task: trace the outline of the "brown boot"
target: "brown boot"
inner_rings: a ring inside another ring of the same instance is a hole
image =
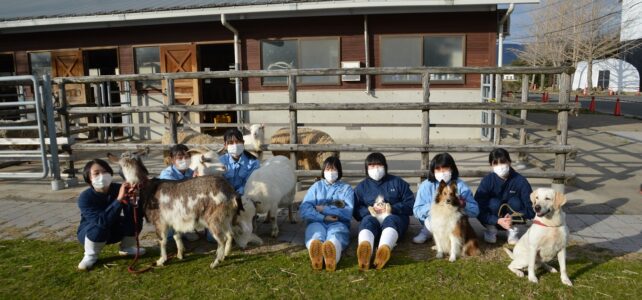
[[[381,270],[383,268],[390,258],[391,254],[391,250],[389,246],[387,245],[381,245],[378,249],[376,253],[374,264],[375,265],[377,270]]]
[[[358,246],[357,250],[357,254],[359,271],[367,271],[369,268],[371,254],[372,248],[371,244],[367,241],[362,241]]]
[[[323,243],[323,257],[325,262],[326,270],[326,271],[333,272],[336,270],[336,248],[334,244],[330,241],[327,241]]]
[[[322,251],[323,245],[320,240],[314,240],[310,243],[309,254],[313,270],[322,270],[323,266],[323,255]]]

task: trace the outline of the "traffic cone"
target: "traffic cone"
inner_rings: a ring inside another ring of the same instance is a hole
[[[589,111],[591,112],[595,112],[596,107],[595,96],[590,97],[592,98],[589,106]]]
[[[614,111],[613,115],[616,116],[621,116],[622,114],[621,110],[621,106],[619,96],[616,100],[615,108]]]
[[[579,95],[576,95],[575,100],[576,103],[579,103]]]

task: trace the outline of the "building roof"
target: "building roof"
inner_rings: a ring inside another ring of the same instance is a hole
[[[324,15],[419,12],[424,11],[463,11],[496,9],[497,4],[514,3],[538,3],[538,0],[392,0],[191,0],[25,0],[0,0],[0,32],[6,33],[18,28],[23,28],[18,31],[29,31],[46,26],[59,29],[63,26],[84,27],[80,24],[109,23],[109,26],[121,26],[134,22],[150,24],[159,23],[210,20],[214,20],[222,14],[230,16],[241,16],[245,19],[254,18],[283,17],[301,15]],[[227,17],[232,21],[234,17]]]

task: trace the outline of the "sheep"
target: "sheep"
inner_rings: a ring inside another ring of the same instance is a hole
[[[210,150],[191,149],[188,151],[191,155],[191,158],[189,168],[194,171],[195,176],[217,175],[221,175],[225,170],[225,166],[221,163],[220,163],[218,154],[214,151]]]
[[[263,214],[268,213],[268,220],[272,220],[272,237],[277,237],[279,229],[276,219],[279,205],[290,207],[290,219],[292,222],[291,206],[294,199],[296,183],[296,178],[293,167],[287,157],[281,156],[275,156],[265,161],[262,167],[256,170],[251,174],[246,183],[244,196],[242,196],[243,202],[253,203],[257,214]],[[243,220],[247,225],[248,220]]]
[[[320,170],[322,165],[326,158],[333,156],[339,157],[339,152],[324,152],[306,151],[297,153],[297,165],[299,169],[308,170]],[[298,128],[297,133],[298,144],[335,144],[335,141],[331,138],[329,134],[319,130],[308,128]],[[271,144],[290,144],[290,132],[288,128],[280,128],[271,138]],[[289,157],[289,152],[272,151],[273,155],[281,155]]]
[[[184,246],[180,237],[180,233],[190,232],[196,229],[207,227],[217,241],[218,247],[214,261],[210,264],[210,268],[216,267],[231,252],[233,233],[232,226],[233,220],[243,208],[241,199],[232,186],[223,178],[216,176],[204,176],[178,181],[154,179],[148,180],[148,175],[140,159],[129,153],[124,153],[120,158],[108,153],[109,160],[119,164],[129,183],[139,186],[139,206],[143,209],[146,220],[154,224],[159,241],[161,256],[156,263],[160,267],[167,261],[167,231],[171,226],[175,231],[174,239],[177,247],[177,259],[183,259]]]

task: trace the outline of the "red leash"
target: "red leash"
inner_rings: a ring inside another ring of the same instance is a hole
[[[139,258],[140,248],[139,236],[138,225],[137,212],[138,206],[140,183],[136,187],[129,192],[127,197],[128,199],[129,205],[133,205],[133,217],[135,233],[136,247],[136,254],[132,262],[128,267],[128,272],[134,274],[138,274],[143,273],[152,269],[154,267],[151,265],[140,270],[135,270],[134,267]]]

